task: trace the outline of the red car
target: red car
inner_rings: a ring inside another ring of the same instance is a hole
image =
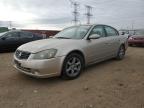
[[[144,46],[144,31],[139,32],[141,31],[137,31],[135,34],[135,35],[130,36],[128,40],[128,44],[131,46],[136,45]]]

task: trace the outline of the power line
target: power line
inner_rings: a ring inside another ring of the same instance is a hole
[[[85,6],[86,8],[87,13],[85,14],[87,18],[87,24],[90,24],[90,18],[94,15],[91,14],[92,10],[92,7],[88,5]]]

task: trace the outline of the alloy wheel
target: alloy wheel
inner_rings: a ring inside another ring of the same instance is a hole
[[[72,57],[67,61],[66,66],[66,72],[68,76],[73,77],[77,76],[80,72],[82,67],[81,62],[81,60],[77,57]]]

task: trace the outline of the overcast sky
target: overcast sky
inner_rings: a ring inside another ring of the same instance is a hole
[[[13,27],[19,28],[40,29],[62,29],[68,26],[69,26],[73,25],[72,21],[73,19],[72,10],[73,12],[73,7],[70,2],[69,0],[0,0],[0,26],[9,26],[11,21],[12,28]],[[86,12],[85,5],[89,5],[93,7],[92,12],[93,15],[91,19],[91,23],[106,24],[113,26],[119,29],[123,28],[127,28],[131,29],[133,24],[135,29],[136,28],[144,28],[144,0],[78,0],[76,1],[80,4],[79,9],[78,9],[80,13],[79,18],[81,24],[86,24],[86,16],[84,15]]]

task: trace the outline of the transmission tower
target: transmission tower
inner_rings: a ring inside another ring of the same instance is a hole
[[[75,24],[76,26],[79,20],[78,19],[79,14],[78,10],[79,4],[77,2],[73,2],[74,11],[73,12],[74,18],[73,20]]]
[[[92,13],[92,7],[87,5],[86,4],[86,9],[87,13],[85,14],[87,18],[87,24],[90,24],[90,19],[92,16],[91,11]]]

